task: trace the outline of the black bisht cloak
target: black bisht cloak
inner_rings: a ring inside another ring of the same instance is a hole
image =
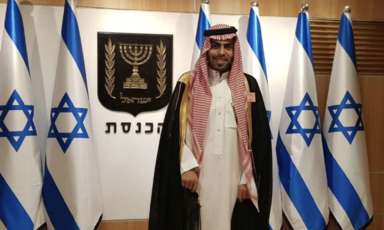
[[[165,116],[158,150],[158,154],[155,169],[151,201],[149,223],[149,230],[201,230],[200,217],[200,207],[198,203],[198,195],[181,186],[180,161],[180,110],[183,94],[187,86],[187,81],[183,81],[179,80],[174,91]],[[250,92],[254,92],[256,97],[256,102],[251,105],[253,134],[252,145],[254,168],[253,172],[258,191],[260,212],[258,212],[250,199],[241,202],[237,200],[232,214],[231,227],[232,230],[268,230],[272,193],[272,166],[271,133],[265,107],[260,90],[256,81],[252,76],[245,74],[246,80],[248,81]],[[205,230],[216,230],[214,229],[202,229]]]

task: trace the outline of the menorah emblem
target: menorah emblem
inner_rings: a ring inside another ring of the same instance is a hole
[[[143,65],[148,62],[152,54],[152,45],[146,44],[120,44],[120,52],[123,60],[134,68],[131,76],[127,78],[123,85],[123,89],[147,89],[147,83],[145,83],[145,79],[141,78],[139,74],[139,66]]]

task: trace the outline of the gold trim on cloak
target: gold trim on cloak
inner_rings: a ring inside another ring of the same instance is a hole
[[[252,143],[253,135],[252,130],[253,132],[252,125],[252,102],[247,102],[247,119],[248,127],[249,143],[248,150],[250,154],[252,150]],[[250,92],[250,89],[249,84],[246,77],[244,77],[247,94],[247,96]]]
[[[183,150],[185,142],[187,126],[188,111],[189,101],[189,97],[188,99],[189,93],[189,87],[188,83],[191,75],[191,72],[186,72],[188,73],[183,74],[179,81],[185,84],[185,87],[180,107],[179,127],[180,131],[180,164],[183,156]]]

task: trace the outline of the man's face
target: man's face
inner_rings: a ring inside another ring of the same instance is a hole
[[[223,40],[215,40],[211,39],[211,47],[209,51],[208,50],[209,67],[221,73],[229,71],[231,68],[233,59],[234,41],[234,37],[233,39]]]

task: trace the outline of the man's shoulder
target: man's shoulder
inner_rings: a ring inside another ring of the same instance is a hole
[[[255,78],[251,75],[246,73],[244,73],[244,75],[246,79],[249,83],[252,83],[257,82]]]
[[[192,71],[187,71],[189,72],[184,73],[179,79],[178,81],[182,83],[187,84],[190,78]]]
[[[191,76],[192,71],[189,71],[183,74],[182,75],[179,79],[178,81],[182,83],[187,84]],[[253,86],[256,85],[257,85],[257,83],[256,79],[252,76],[246,73],[244,73],[245,78],[249,84]]]
[[[251,89],[258,88],[258,84],[256,78],[249,74],[245,73],[244,74],[245,78],[247,81]]]

